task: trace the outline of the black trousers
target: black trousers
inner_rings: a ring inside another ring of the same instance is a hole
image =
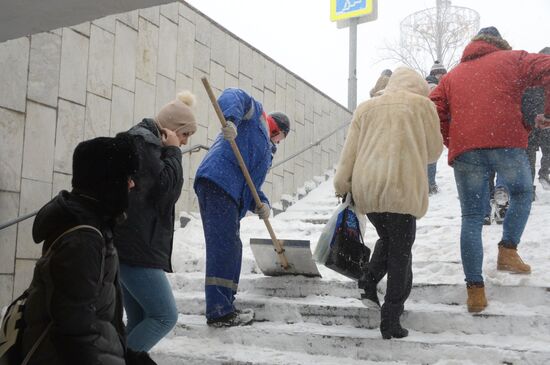
[[[536,162],[536,153],[540,146],[540,149],[542,154],[541,161],[541,166],[538,172],[538,176],[548,177],[550,171],[550,130],[533,129],[529,136],[529,143],[527,151],[531,169],[533,182],[535,178],[536,168],[535,166]]]
[[[413,215],[392,213],[368,213],[367,217],[376,229],[380,239],[376,242],[374,250],[367,268],[367,277],[376,284],[387,274],[387,285],[385,298],[381,314],[382,321],[398,322],[404,308],[404,304],[412,289],[412,246],[415,240],[416,228],[416,219]]]

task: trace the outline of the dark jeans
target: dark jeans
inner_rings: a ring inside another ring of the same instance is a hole
[[[387,274],[387,288],[381,315],[382,319],[398,320],[404,309],[404,304],[412,289],[412,255],[411,250],[415,239],[416,229],[416,219],[413,215],[392,213],[370,213],[366,215],[374,226],[380,238],[376,243],[372,256],[367,268],[369,279],[377,283]]]
[[[541,162],[541,166],[538,172],[538,177],[543,176],[547,177],[550,172],[550,130],[534,129],[531,133],[529,137],[529,143],[527,151],[528,156],[532,175],[534,182],[535,175],[536,153],[540,147],[542,153]]]

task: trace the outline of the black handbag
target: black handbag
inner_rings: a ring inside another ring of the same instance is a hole
[[[369,262],[371,250],[364,244],[362,235],[360,231],[358,220],[354,213],[349,208],[345,208],[342,219],[336,231],[334,241],[331,247],[325,266],[345,276],[358,281],[363,272],[365,265]],[[349,224],[348,219],[352,219],[353,225]]]

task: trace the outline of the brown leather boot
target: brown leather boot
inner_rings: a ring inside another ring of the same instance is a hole
[[[520,257],[517,252],[517,248],[513,247],[506,247],[503,245],[499,244],[499,250],[497,262],[497,270],[507,271],[518,274],[531,274],[531,269],[530,265],[524,263]]]
[[[485,289],[483,283],[475,283],[471,284],[467,284],[467,292],[468,296],[467,303],[468,312],[473,313],[477,313],[483,311],[487,307],[488,303],[485,294]]]

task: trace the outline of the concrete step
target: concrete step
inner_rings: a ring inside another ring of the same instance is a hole
[[[303,323],[289,324],[277,322],[256,322],[249,326],[215,329],[208,327],[205,323],[204,316],[180,315],[177,326],[173,332],[174,337],[184,337],[194,339],[214,339],[225,344],[235,344],[254,347],[305,353],[317,356],[330,356],[375,361],[400,361],[411,363],[434,364],[441,360],[441,354],[454,363],[495,364],[547,364],[550,360],[550,338],[536,333],[529,337],[525,336],[518,342],[518,337],[498,334],[489,336],[446,333],[433,334],[411,331],[409,337],[404,339],[382,340],[379,330],[356,328],[349,326],[327,326],[311,323]]]
[[[550,307],[529,307],[519,304],[506,304],[494,302],[481,314],[471,315],[464,305],[458,306],[408,301],[402,319],[403,326],[419,332],[430,333],[451,332],[469,334],[487,334],[496,333],[521,336],[527,336],[536,333],[550,337]],[[332,326],[339,325],[375,329],[379,328],[380,318],[380,310],[365,307],[359,299],[324,296],[312,296],[304,298],[278,298],[246,293],[242,293],[237,296],[237,305],[241,308],[251,308],[255,310],[257,320],[266,321],[292,323],[306,322]],[[175,293],[179,313],[189,315],[204,315],[205,301],[203,292],[180,292]]]
[[[215,338],[190,338],[183,335],[162,340],[150,353],[152,357],[158,364],[167,365],[244,365],[303,365],[307,364],[324,365],[393,365],[416,364],[408,362],[384,362],[357,360],[344,357],[313,355],[302,352],[286,351],[254,346],[248,346],[236,343],[224,343]]]
[[[270,297],[291,298],[314,296],[329,296],[345,298],[359,298],[360,294],[356,282],[342,277],[342,280],[319,278],[308,278],[301,276],[291,276],[267,277],[260,274],[242,275],[239,285],[239,293],[246,292]],[[530,307],[543,306],[550,307],[550,288],[533,286],[511,285],[495,285],[486,283],[486,292],[490,302],[511,303],[520,303]],[[455,305],[463,305],[466,301],[466,292],[465,285],[461,283],[438,284],[414,282],[409,300],[438,304]],[[204,290],[204,273],[195,272],[193,273],[178,273],[169,275],[174,290],[182,290],[188,292],[199,292]],[[378,285],[381,298],[385,289],[385,280]]]

